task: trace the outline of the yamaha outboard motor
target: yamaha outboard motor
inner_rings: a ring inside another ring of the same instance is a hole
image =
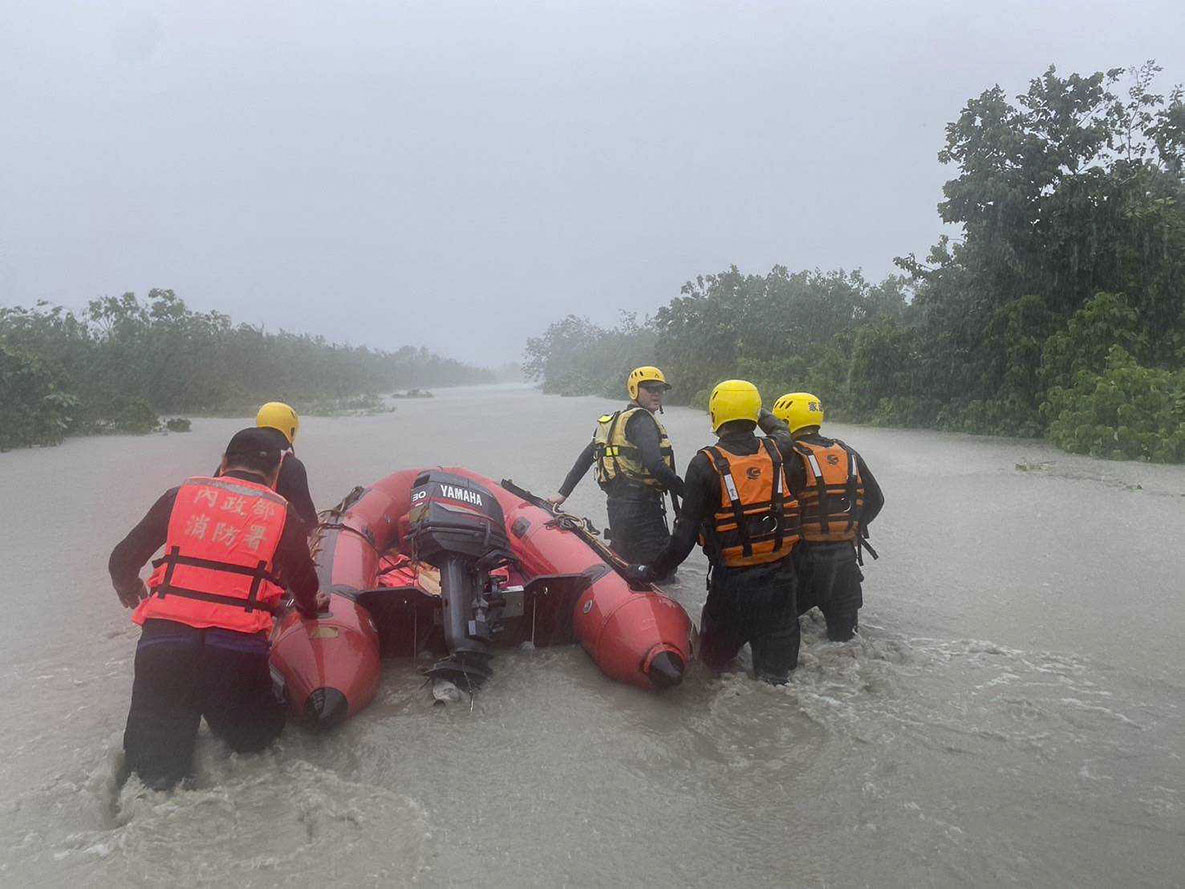
[[[489,676],[491,626],[489,620],[490,604],[484,596],[489,571],[510,561],[512,556],[505,528],[504,515],[497,498],[484,487],[469,479],[440,470],[429,470],[415,479],[409,516],[409,538],[414,556],[440,569],[444,637],[450,656],[431,667],[429,675],[449,679],[463,689],[472,690]]]

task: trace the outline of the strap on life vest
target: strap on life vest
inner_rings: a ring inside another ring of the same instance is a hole
[[[152,562],[154,569],[166,564],[166,572],[161,583],[154,592],[160,599],[169,594],[227,606],[243,608],[248,614],[257,609],[275,614],[276,608],[269,603],[260,603],[257,598],[260,587],[265,580],[281,587],[279,580],[266,570],[267,560],[260,560],[254,569],[217,561],[180,555],[180,547],[174,546],[166,555]],[[175,586],[170,582],[177,564],[252,577],[253,581],[247,599],[192,590]]]
[[[614,434],[621,417],[622,411],[615,411],[606,435],[605,456],[611,457],[613,463],[614,475],[614,479],[623,479],[625,477],[618,459],[619,448],[614,443]]]
[[[821,468],[813,451],[805,448],[801,453],[807,460],[810,465],[815,480],[816,498],[820,526],[824,528],[829,527],[829,517],[828,498],[826,492],[826,482]]]
[[[762,438],[761,440],[773,464],[773,490],[771,500],[771,509],[776,525],[774,550],[780,550],[784,539],[784,504],[786,493],[783,483],[783,461],[780,452],[772,441],[768,438]]]
[[[862,526],[861,532],[856,539],[858,560],[859,564],[863,567],[863,560],[862,553],[865,549],[869,553],[874,561],[879,559],[879,555],[869,542],[867,528]]]
[[[825,529],[830,527],[829,499],[826,492],[827,487],[823,472],[812,449],[804,447],[800,447],[796,444],[796,451],[807,460],[814,475],[819,521],[820,527]],[[858,467],[856,455],[846,444],[836,441],[848,456],[848,476],[846,482],[846,491],[848,503],[847,529],[851,529],[855,523],[858,497]]]
[[[847,483],[847,494],[849,506],[849,515],[848,530],[853,527],[857,519],[858,497],[858,466],[855,452],[841,442],[843,448],[849,459],[849,473]]]
[[[727,459],[718,448],[712,446],[705,449],[710,461],[723,481],[730,500],[737,528],[737,533],[741,541],[743,555],[746,559],[753,555],[752,545],[749,536],[742,503]]]

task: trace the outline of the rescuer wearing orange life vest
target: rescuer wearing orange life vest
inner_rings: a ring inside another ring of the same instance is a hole
[[[797,392],[784,395],[774,404],[773,416],[786,423],[804,478],[795,486],[802,509],[802,542],[798,558],[799,572],[798,610],[801,615],[817,605],[826,619],[828,639],[845,642],[856,633],[862,598],[859,547],[872,551],[865,541],[868,526],[884,506],[882,490],[859,454],[842,441],[823,437],[819,432],[825,416],[820,400],[810,393]]]
[[[751,646],[755,676],[772,684],[784,684],[797,663],[800,639],[796,593],[796,570],[792,554],[799,539],[799,506],[792,492],[781,442],[753,434],[762,413],[760,393],[751,382],[730,379],[717,385],[709,398],[710,420],[719,441],[714,446],[701,449],[690,462],[685,475],[684,498],[670,543],[650,565],[632,565],[629,572],[644,582],[662,576],[686,559],[698,538],[710,562],[708,595],[701,617],[700,660],[715,671],[725,670],[746,642]]]
[[[274,491],[282,456],[269,430],[254,428],[239,431],[228,444],[217,478],[195,477],[162,495],[139,523],[113,550],[108,565],[114,587],[125,607],[134,608],[133,621],[143,627],[136,654],[132,699],[124,737],[125,766],[153,788],[169,788],[189,774],[196,735],[201,718],[237,752],[259,751],[271,743],[283,728],[284,712],[273,692],[268,665],[268,635],[286,586],[293,594],[299,611],[313,617],[328,601],[321,593],[302,524],[291,505]],[[164,544],[164,553],[146,584],[140,579],[139,569]]]

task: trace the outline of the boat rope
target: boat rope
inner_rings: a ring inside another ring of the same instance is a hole
[[[339,522],[323,522],[318,527],[319,529],[347,531],[359,536],[377,553],[381,556],[383,553],[377,546],[371,533],[367,530],[361,530]]]

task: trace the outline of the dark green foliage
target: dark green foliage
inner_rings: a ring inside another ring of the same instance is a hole
[[[528,378],[543,380],[543,391],[563,395],[599,394],[608,397],[624,397],[626,377],[633,368],[654,363],[655,334],[632,313],[623,313],[621,322],[613,329],[599,328],[586,318],[570,315],[550,325],[542,336],[528,339],[523,371]]]
[[[101,412],[92,409],[88,431],[99,432],[142,434],[157,430],[161,424],[156,411],[148,400],[140,396],[115,393],[104,399]]]
[[[913,394],[926,391],[921,355],[924,344],[918,330],[890,320],[864,328],[856,335],[847,377],[850,408],[854,415],[887,425],[900,410],[905,425],[932,425],[936,418],[939,404]],[[821,394],[832,387],[823,387],[821,391],[808,390],[824,398],[830,412],[830,396]]]
[[[1052,389],[1076,389],[1080,371],[1102,372],[1111,346],[1120,345],[1139,361],[1166,367],[1177,366],[1185,330],[1185,185],[1181,177],[1181,95],[1177,91],[1168,102],[1150,90],[1158,69],[1150,63],[1135,70],[1126,98],[1111,92],[1122,70],[1062,78],[1051,68],[1011,105],[997,87],[969,102],[960,118],[949,126],[942,160],[959,165],[959,175],[944,186],[943,220],[963,225],[964,237],[957,245],[942,240],[925,265],[910,258],[900,262],[913,276],[917,294],[915,308],[923,345],[917,365],[943,370],[926,381],[922,390],[942,403],[937,425],[966,431],[1040,435],[1053,414],[1045,408]]]
[[[191,431],[191,422],[188,418],[176,417],[165,420],[165,428],[170,431],[183,433]]]
[[[658,339],[653,358],[681,391],[672,393],[674,402],[687,402],[691,394],[710,389],[718,381],[736,375],[767,383],[767,391],[783,386],[802,389],[808,381],[834,393],[837,410],[843,402],[842,388],[852,335],[863,326],[903,316],[906,308],[904,282],[893,276],[878,285],[869,285],[858,272],[791,272],[778,265],[765,276],[741,274],[735,266],[718,275],[701,277],[684,285],[683,295],[660,309],[654,321]]]
[[[1065,450],[1102,457],[1151,460],[1157,462],[1180,462],[1185,459],[1185,370],[1171,371],[1141,366],[1121,346],[1112,346],[1104,369],[1098,372],[1079,371],[1072,386],[1051,389],[1045,411],[1050,419],[1049,438]]]
[[[658,363],[679,389],[672,400],[702,404],[717,381],[738,375],[757,383],[768,403],[785,391],[806,390],[821,396],[832,418],[1016,436],[1047,435],[1068,449],[1118,457],[1180,461],[1180,384],[1185,348],[1185,97],[1179,87],[1166,97],[1153,91],[1159,69],[1151,62],[1136,68],[1061,77],[1052,67],[1014,99],[995,86],[970,101],[947,129],[941,160],[956,167],[938,209],[944,222],[961,227],[958,239],[942,237],[923,261],[911,255],[896,262],[909,275],[872,286],[855,273],[792,272],[777,266],[765,276],[744,274],[735,268],[690,282],[655,318],[653,352],[636,363]],[[603,370],[597,349],[617,332],[575,333],[566,343],[565,366],[581,369],[563,382],[565,391],[599,391],[584,384]],[[551,385],[548,342],[535,340],[537,372]],[[1115,91],[1122,78],[1129,80],[1126,92]]]
[[[71,430],[77,415],[77,400],[70,394],[61,390],[59,376],[47,368],[37,356],[0,344],[0,450],[39,444],[57,444]]]
[[[1068,322],[1045,341],[1042,353],[1041,374],[1043,379],[1053,385],[1075,379],[1080,372],[1102,369],[1113,346],[1118,345],[1131,355],[1147,358],[1150,354],[1149,342],[1153,332],[1143,328],[1136,312],[1123,294],[1100,292],[1089,300],[1069,318]]]
[[[334,411],[344,400],[417,385],[492,381],[492,374],[411,346],[388,352],[329,343],[321,337],[269,332],[247,325],[235,325],[225,314],[192,312],[171,290],[152,290],[143,302],[131,293],[91,301],[81,316],[42,302],[32,308],[0,308],[0,348],[4,348],[5,387],[0,396],[4,447],[56,442],[70,432],[144,432],[159,428],[158,412],[252,413],[261,401],[284,400],[303,408],[305,402]]]

